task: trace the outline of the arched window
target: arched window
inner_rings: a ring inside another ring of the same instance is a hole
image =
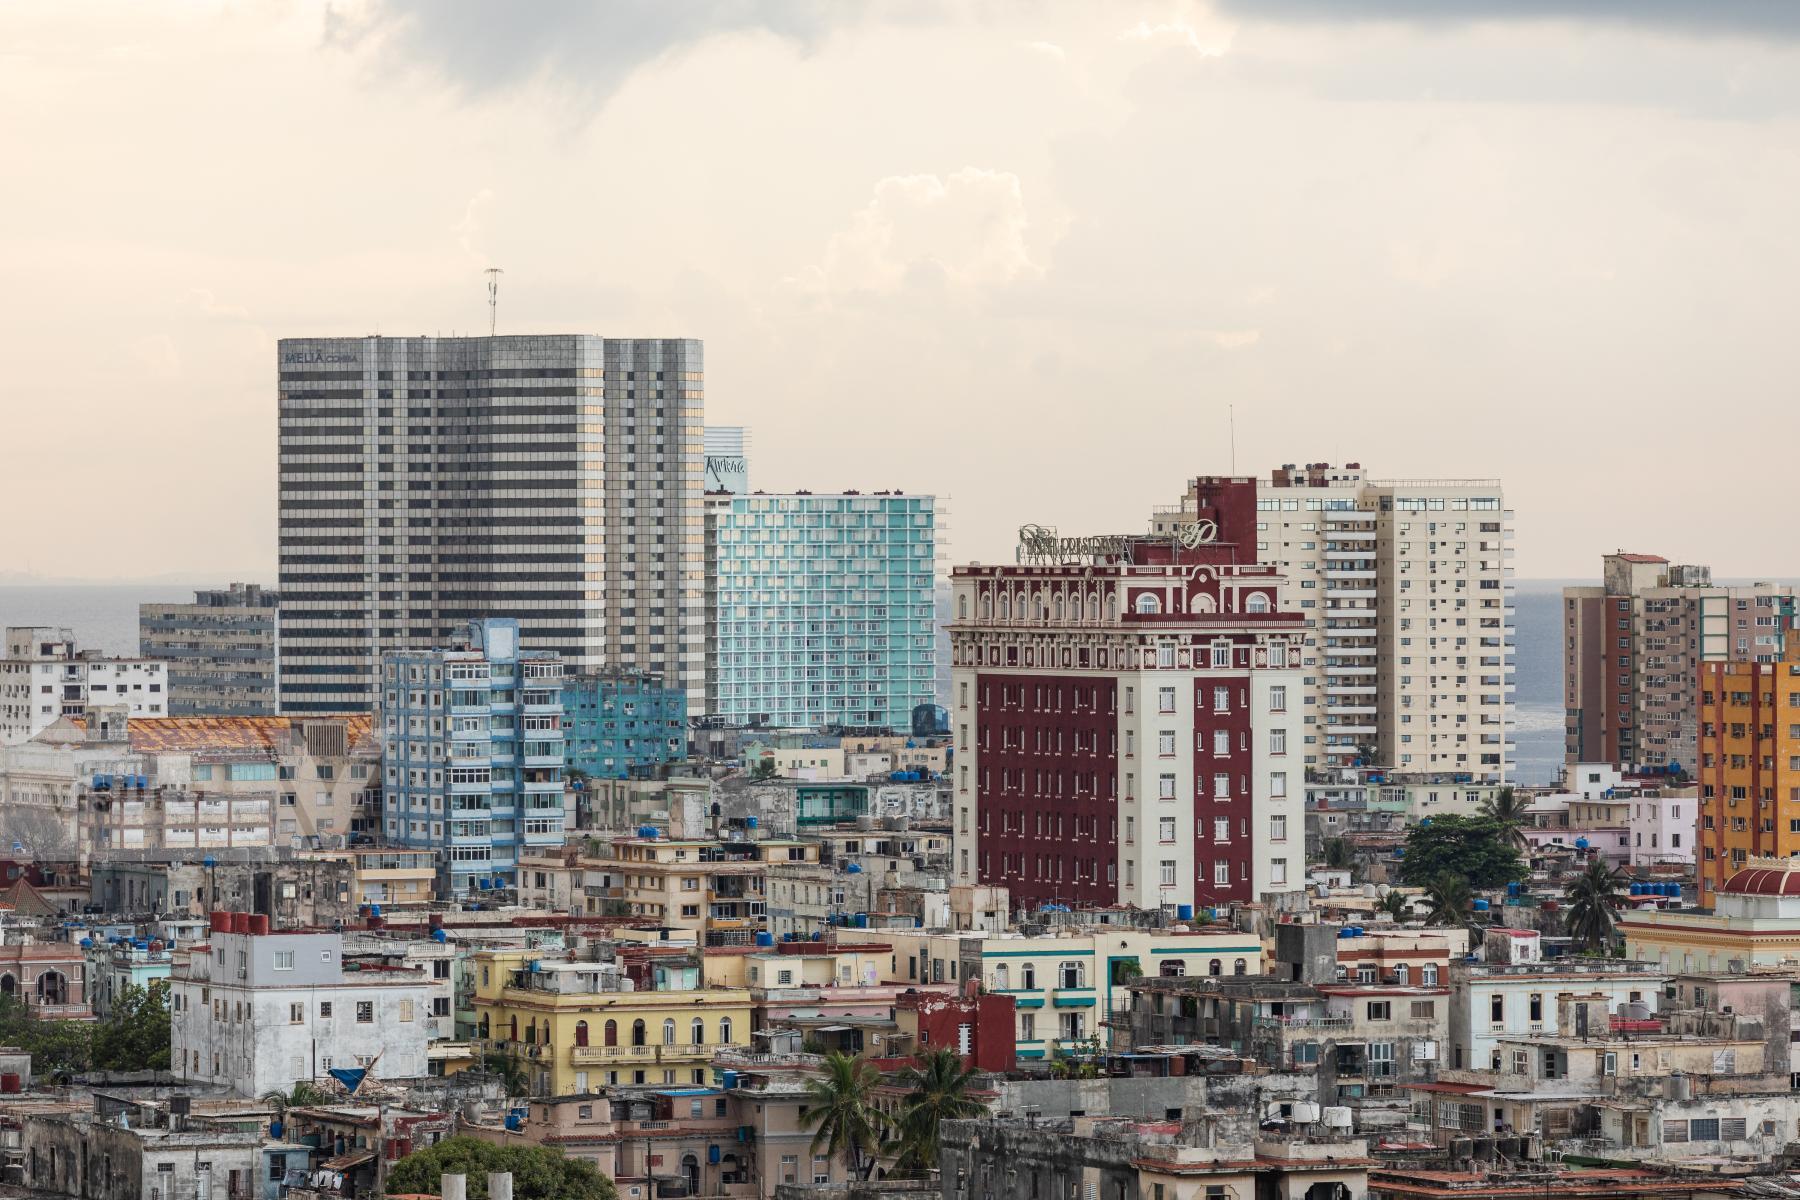
[[[966,620],[968,614],[967,595],[963,594],[958,596],[958,620]]]
[[[719,1028],[719,1044],[728,1045],[732,1043],[732,1023],[729,1017],[720,1019]]]
[[[1035,977],[1035,965],[1031,963],[1026,963],[1021,965],[1021,989],[1027,991],[1036,990]]]
[[[1406,986],[1409,981],[1409,968],[1407,964],[1401,963],[1396,966],[1395,971],[1395,979],[1397,984],[1401,986]]]
[[[1160,600],[1152,593],[1143,593],[1136,598],[1135,605],[1135,611],[1141,615],[1156,614],[1160,612]]]
[[[997,965],[994,972],[994,985],[996,990],[1003,991],[1010,990],[1010,970],[1007,964],[1002,963]]]
[[[983,594],[981,601],[981,616],[983,621],[991,621],[993,616],[993,599],[991,594]]]
[[[671,1046],[676,1044],[677,1030],[676,1022],[671,1018],[664,1020],[662,1038],[663,1044]]]
[[[705,1026],[703,1018],[695,1017],[691,1023],[691,1043],[696,1046],[705,1045]]]
[[[1159,974],[1163,977],[1177,978],[1186,976],[1186,963],[1184,959],[1168,959],[1161,963]]]
[[[1108,591],[1106,599],[1106,622],[1111,623],[1116,622],[1118,614],[1118,597],[1116,592]]]
[[[1209,960],[1209,965],[1208,972],[1209,976],[1221,976],[1223,973],[1223,964],[1221,959],[1216,958]]]
[[[631,1042],[632,1046],[642,1046],[646,1045],[647,1032],[645,1020],[641,1019],[635,1019],[632,1026]]]
[[[1002,592],[999,598],[999,619],[1003,621],[1010,619],[1011,611],[1010,593]]]
[[[578,1047],[589,1046],[589,1029],[588,1024],[585,1020],[577,1021],[574,1032],[574,1045]]]
[[[1243,958],[1238,958],[1234,960],[1233,973],[1236,975],[1243,975],[1247,974],[1247,961]]]
[[[478,1038],[485,1041],[489,1039],[490,1035],[490,1022],[489,1015],[484,1013],[481,1016],[478,1023]]]
[[[1269,609],[1269,601],[1265,593],[1253,592],[1247,598],[1245,608],[1247,613],[1267,613]]]
[[[1421,967],[1421,983],[1425,986],[1435,986],[1438,981],[1438,970],[1436,965],[1427,963]]]
[[[1060,592],[1055,596],[1055,619],[1059,622],[1063,622],[1066,618],[1066,607],[1065,598]]]
[[[518,1026],[518,1020],[516,1015],[509,1018],[508,1041],[519,1041]]]
[[[1086,964],[1079,960],[1065,960],[1058,965],[1058,987],[1077,989],[1086,987]]]
[[[537,1040],[537,1028],[535,1022],[528,1022],[525,1031],[525,1040],[527,1044],[536,1044]]]
[[[36,990],[38,998],[42,1003],[60,1005],[68,1002],[68,991],[67,978],[60,972],[52,970],[43,973],[36,980]]]

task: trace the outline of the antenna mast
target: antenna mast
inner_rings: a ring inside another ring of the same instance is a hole
[[[490,337],[494,336],[497,325],[497,301],[499,278],[503,271],[499,268],[490,268],[485,271],[487,282],[488,305],[490,309]]]

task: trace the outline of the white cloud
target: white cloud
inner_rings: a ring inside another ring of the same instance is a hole
[[[1063,47],[1053,42],[1039,40],[1021,43],[1022,48],[1053,59],[1059,62],[1066,61],[1067,53]]]
[[[1122,41],[1170,42],[1187,47],[1202,57],[1221,57],[1229,51],[1234,32],[1231,28],[1204,31],[1186,19],[1156,23],[1142,21],[1121,31],[1117,37]]]
[[[830,238],[823,260],[782,281],[788,289],[820,299],[848,293],[892,293],[911,286],[930,286],[971,292],[1041,277],[1045,269],[1033,258],[1028,240],[1031,224],[1019,178],[1011,172],[969,167],[944,177],[934,174],[895,175],[880,180],[869,203],[856,214],[848,228]]]

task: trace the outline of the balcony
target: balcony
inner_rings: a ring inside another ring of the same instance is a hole
[[[621,1064],[688,1063],[709,1059],[717,1047],[705,1045],[675,1045],[612,1046],[574,1046],[569,1049],[570,1061],[574,1064]]]

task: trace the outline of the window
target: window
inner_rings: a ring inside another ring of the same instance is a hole
[[[1158,713],[1175,713],[1176,697],[1176,689],[1172,686],[1158,688]]]
[[[1281,755],[1286,753],[1287,747],[1287,732],[1285,728],[1277,728],[1269,730],[1269,753],[1273,755]]]
[[[1286,816],[1278,814],[1270,816],[1270,840],[1274,842],[1285,842],[1287,835]]]
[[[304,1021],[304,1003],[292,1003],[290,1006],[290,1024],[302,1024]]]
[[[1435,1002],[1428,1000],[1416,1000],[1411,1002],[1410,1015],[1413,1019],[1435,1019]]]
[[[358,1001],[356,1005],[356,1022],[360,1024],[372,1024],[374,1020],[374,1003],[370,1001]]]
[[[1387,1021],[1391,1019],[1391,1001],[1371,1001],[1367,1003],[1366,1013],[1367,1019],[1371,1021]]]
[[[1230,711],[1229,687],[1214,687],[1213,692],[1213,711],[1218,714]]]
[[[1176,733],[1172,730],[1161,730],[1158,735],[1158,754],[1163,757],[1173,757],[1176,752]]]
[[[1159,839],[1165,843],[1173,843],[1176,838],[1176,818],[1172,817],[1163,817],[1159,819]]]
[[[1215,817],[1213,821],[1213,841],[1220,843],[1228,842],[1230,838],[1230,817]]]
[[[1271,686],[1269,693],[1269,711],[1280,712],[1287,710],[1287,694],[1285,685]]]
[[[1213,774],[1213,798],[1218,799],[1229,799],[1231,794],[1230,789],[1230,777],[1228,773],[1221,772]]]
[[[1158,782],[1158,798],[1164,800],[1174,800],[1176,792],[1176,776],[1172,773],[1164,773],[1159,775]]]
[[[1177,865],[1175,860],[1163,859],[1160,863],[1159,883],[1164,887],[1174,887],[1177,879]]]
[[[1436,986],[1438,979],[1438,969],[1436,965],[1428,963],[1421,967],[1421,985],[1426,986]]]
[[[1287,776],[1285,772],[1272,772],[1269,777],[1269,797],[1274,798],[1285,798],[1287,794]]]
[[[1231,881],[1230,863],[1226,860],[1214,860],[1213,867],[1213,881],[1216,886],[1222,886],[1229,885]]]
[[[321,1018],[329,1020],[333,1015],[333,1003],[328,1002],[321,1002],[319,1006],[319,1014]]]
[[[1533,993],[1528,996],[1528,1020],[1533,1023],[1540,1023],[1543,1019],[1543,998],[1542,994]]]
[[[1271,886],[1285,886],[1287,882],[1287,860],[1283,858],[1270,860],[1270,880]]]
[[[294,950],[276,950],[273,956],[273,969],[279,971],[292,971],[295,965]]]
[[[1504,996],[1496,995],[1490,998],[1490,1021],[1495,1024],[1504,1024]]]
[[[1079,960],[1067,960],[1060,963],[1058,968],[1059,988],[1077,989],[1086,988],[1086,964]]]

